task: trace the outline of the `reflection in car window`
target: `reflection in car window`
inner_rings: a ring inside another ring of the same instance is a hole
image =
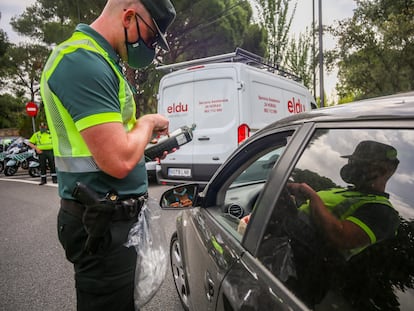
[[[254,208],[254,205],[267,179],[270,172],[285,149],[287,143],[287,139],[293,133],[289,133],[270,136],[264,138],[250,145],[249,151],[240,153],[240,157],[236,157],[234,160],[237,164],[238,171],[233,176],[230,183],[226,188],[222,189],[224,202],[220,204],[218,209],[210,209],[213,214],[222,225],[240,241],[245,231],[247,222],[242,219],[251,214]]]
[[[237,177],[232,186],[238,185],[242,183],[251,183],[257,181],[262,181],[266,180],[270,171],[274,166],[280,155],[284,150],[285,146],[270,151],[253,163],[242,172],[239,177]]]
[[[316,310],[408,310],[412,307],[406,303],[414,298],[413,284],[414,274],[414,205],[413,179],[414,173],[414,131],[410,130],[321,130],[316,131],[292,172],[290,178],[278,200],[259,250],[259,259],[305,303]]]

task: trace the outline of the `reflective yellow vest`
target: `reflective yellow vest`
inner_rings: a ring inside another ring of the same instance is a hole
[[[376,243],[377,240],[375,235],[371,228],[360,220],[352,216],[360,207],[366,204],[379,204],[386,205],[393,209],[391,202],[384,196],[372,194],[361,193],[361,192],[348,189],[338,188],[328,189],[330,190],[319,191],[318,194],[329,211],[339,219],[352,221],[364,230],[369,237],[371,242],[371,244]],[[344,253],[345,257],[349,257],[362,251],[365,247],[345,251]],[[305,213],[310,214],[309,200],[301,206],[298,208]]]
[[[36,131],[31,137],[29,141],[34,144],[41,150],[51,150],[53,149],[52,142],[52,138],[50,132],[48,131],[42,133],[41,131]]]
[[[53,146],[55,157],[56,165],[61,172],[93,172],[99,170],[86,144],[80,134],[77,128],[85,128],[97,118],[102,122],[106,119],[113,121],[116,118],[123,123],[125,130],[128,131],[132,129],[136,121],[135,115],[136,109],[133,94],[128,84],[116,65],[105,50],[91,37],[84,33],[80,32],[75,32],[72,37],[58,46],[53,52],[49,58],[43,71],[41,79],[41,93],[45,108],[46,114],[52,135]],[[101,54],[111,67],[118,78],[119,82],[119,90],[118,97],[120,102],[121,116],[120,118],[116,112],[101,113],[103,114],[89,116],[74,122],[69,113],[55,94],[50,90],[47,82],[60,62],[64,55],[75,52],[78,48]]]

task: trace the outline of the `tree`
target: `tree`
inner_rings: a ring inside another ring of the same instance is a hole
[[[3,89],[5,82],[6,84],[5,78],[7,71],[7,63],[8,65],[6,53],[9,48],[10,48],[11,44],[8,39],[7,35],[1,28],[0,30],[0,85]]]
[[[17,94],[30,94],[30,100],[35,101],[35,96],[39,94],[40,88],[39,84],[42,70],[45,62],[50,51],[45,47],[41,45],[21,44],[22,45],[10,47],[7,53],[8,71],[7,75],[10,79],[8,85],[10,90]]]
[[[184,0],[175,0],[174,4],[177,11],[177,17],[168,33],[168,39],[172,50],[167,54],[160,53],[157,57],[157,63],[170,63],[233,51],[238,46],[247,47],[254,47],[253,52],[263,55],[265,51],[265,31],[258,26],[251,24],[252,11],[248,0],[198,0],[194,1]],[[49,46],[61,42],[70,36],[76,24],[80,22],[89,24],[99,15],[107,0],[38,0],[35,4],[27,8],[23,14],[18,17],[12,19],[12,25],[15,31],[32,38]],[[125,70],[131,84],[135,86],[138,92],[136,98],[138,115],[156,111],[156,101],[155,96],[161,74],[153,71],[153,66],[148,68],[135,71],[124,65]]]
[[[306,29],[305,33],[299,34],[298,40],[292,39],[289,42],[289,44],[286,49],[286,56],[285,61],[286,67],[300,77],[301,77],[303,83],[307,88],[311,89],[313,85],[313,73],[315,69],[316,62],[313,58],[312,51],[312,34]]]
[[[330,32],[338,38],[338,45],[335,50],[328,53],[326,58],[330,66],[336,64],[339,69],[338,73],[339,81],[337,85],[337,90],[340,97],[346,97],[353,96],[357,98],[365,98],[412,90],[414,85],[414,1],[400,0],[356,0],[357,7],[352,18],[340,21],[336,27],[330,28]]]
[[[16,128],[24,117],[24,106],[21,98],[17,98],[9,94],[2,94],[0,97],[0,128]]]
[[[215,55],[234,51],[236,47],[251,47],[251,52],[263,55],[265,52],[265,33],[263,29],[257,25],[252,25],[252,10],[249,1],[243,0],[175,0],[174,4],[178,13],[176,19],[168,31],[168,40],[171,46],[171,51],[163,56],[162,63],[171,63]]]
[[[286,62],[286,51],[289,41],[289,33],[294,14],[295,14],[297,3],[295,3],[293,10],[290,16],[288,16],[289,6],[290,0],[255,0],[256,6],[259,12],[260,20],[261,23],[266,30],[267,34],[267,40],[268,49],[267,51],[271,64],[275,66],[280,65],[284,66]]]
[[[304,85],[309,88],[312,88],[313,80],[313,73],[315,69],[316,62],[312,53],[312,33],[306,29],[305,33],[300,33],[298,39],[289,36],[292,21],[296,11],[297,3],[295,0],[291,13],[289,13],[289,5],[292,0],[255,0],[254,2],[259,14],[259,20],[262,27],[266,30],[267,36],[267,44],[268,48],[266,54],[269,59],[269,63],[274,66],[291,72],[300,77]]]
[[[168,30],[167,39],[170,45],[171,52],[158,54],[157,63],[168,64],[231,52],[238,46],[260,55],[264,55],[266,50],[266,36],[265,29],[256,24],[252,24],[252,11],[249,1],[243,0],[177,0],[173,2],[177,12],[177,18]],[[139,94],[136,98],[138,105],[138,113],[156,112],[156,99],[153,94],[157,94],[159,82],[163,74],[150,68],[138,70],[135,75],[135,84]]]
[[[37,0],[37,2],[31,6],[27,7],[24,13],[17,17],[12,18],[11,23],[15,31],[21,34],[37,40],[48,45],[60,43],[71,35],[77,23],[90,23],[99,15],[107,0]]]

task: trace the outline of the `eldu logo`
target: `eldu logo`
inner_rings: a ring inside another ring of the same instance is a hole
[[[188,104],[182,104],[181,102],[177,104],[173,103],[172,105],[168,106],[167,107],[167,113],[172,114],[170,113],[175,113],[188,112]]]
[[[306,111],[306,109],[305,105],[300,103],[300,99],[298,98],[296,102],[294,97],[290,100],[288,101],[287,106],[289,113],[295,114],[298,113]]]

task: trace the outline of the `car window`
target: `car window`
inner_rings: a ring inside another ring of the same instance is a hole
[[[413,281],[414,277],[414,187],[414,130],[380,129],[345,129],[321,130],[315,132],[293,169],[278,199],[260,245],[258,255],[259,260],[299,298],[313,310],[411,310],[414,299]]]
[[[244,218],[252,213],[256,201],[267,180],[269,174],[286,148],[287,142],[292,133],[290,132],[285,134],[271,135],[255,142],[251,144],[241,152],[233,159],[234,163],[226,166],[236,169],[220,191],[222,200],[217,203],[218,207],[209,209],[214,217],[233,235],[240,241],[245,231],[245,223]]]

